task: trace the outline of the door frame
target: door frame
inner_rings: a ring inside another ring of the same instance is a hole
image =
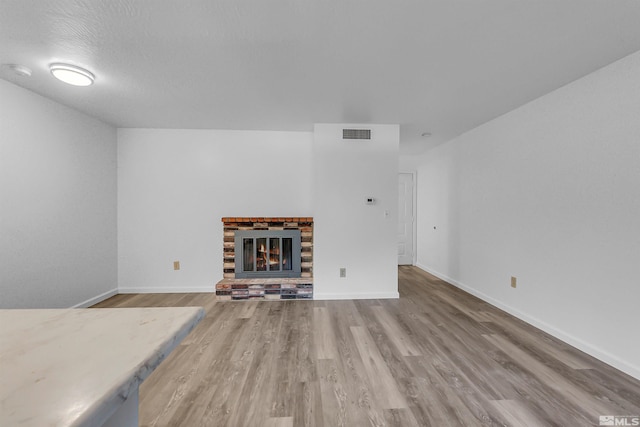
[[[398,174],[404,173],[405,174],[411,174],[413,181],[413,192],[412,196],[413,200],[413,209],[412,242],[412,265],[415,266],[417,262],[417,197],[417,170],[405,170],[399,169]]]

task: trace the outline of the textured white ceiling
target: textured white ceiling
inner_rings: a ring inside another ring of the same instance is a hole
[[[0,0],[0,63],[20,63],[33,69],[32,78],[18,77],[5,67],[0,68],[0,77],[120,127],[197,128],[285,130],[312,130],[312,123],[335,122],[396,123],[401,125],[401,145],[404,152],[416,152],[440,143],[640,49],[640,0],[544,0],[530,1],[498,0],[343,0],[337,1],[285,0],[149,0],[71,1]],[[51,62],[68,62],[86,67],[98,76],[94,85],[87,88],[70,87],[53,79],[47,68]],[[422,132],[432,132],[432,138],[420,138]]]

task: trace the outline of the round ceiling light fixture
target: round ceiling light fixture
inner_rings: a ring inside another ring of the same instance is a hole
[[[60,63],[55,63],[50,65],[50,71],[52,75],[62,82],[76,86],[88,86],[94,83],[95,77],[92,73],[87,70],[73,65]]]

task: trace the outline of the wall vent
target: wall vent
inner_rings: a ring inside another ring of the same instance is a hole
[[[367,140],[371,140],[371,129],[343,129],[343,139]]]

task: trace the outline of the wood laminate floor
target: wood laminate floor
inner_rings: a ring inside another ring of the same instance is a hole
[[[317,301],[264,301],[216,302],[214,294],[149,294],[117,295],[94,307],[205,306],[207,315],[197,327],[140,387],[140,426],[265,426],[269,427],[314,426],[478,426],[482,425],[517,426],[598,426],[600,415],[640,415],[640,382],[413,266],[399,267],[399,300]]]

